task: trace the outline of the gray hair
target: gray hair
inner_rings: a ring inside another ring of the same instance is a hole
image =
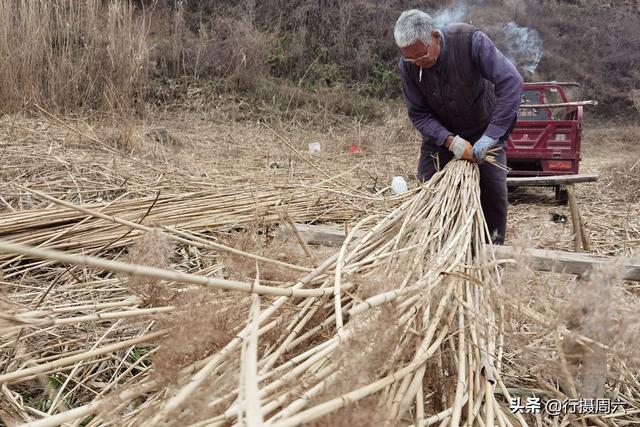
[[[415,44],[418,40],[428,45],[431,41],[431,34],[436,28],[430,15],[420,10],[412,9],[403,12],[397,20],[394,29],[394,37],[398,47],[403,48]]]

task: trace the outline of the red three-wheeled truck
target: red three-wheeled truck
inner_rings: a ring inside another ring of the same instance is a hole
[[[595,104],[591,101],[581,102],[571,102],[568,98],[565,88],[569,86],[577,86],[578,83],[538,82],[536,83],[526,83],[521,106],[516,125],[507,142],[507,164],[510,169],[509,177],[550,176],[577,174],[579,170],[581,137],[583,113],[583,105]],[[560,186],[556,186],[556,199],[560,202],[566,201],[566,191]]]

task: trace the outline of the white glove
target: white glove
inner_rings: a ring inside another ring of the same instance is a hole
[[[454,154],[457,159],[462,159],[471,161],[473,160],[472,151],[473,149],[470,143],[466,140],[456,135],[453,140],[449,146],[449,150]]]
[[[486,157],[487,151],[493,147],[497,144],[498,140],[490,137],[484,134],[473,146],[472,153],[475,160],[479,164],[483,164]]]

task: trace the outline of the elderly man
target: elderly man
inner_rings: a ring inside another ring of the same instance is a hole
[[[395,40],[402,53],[399,69],[403,85],[403,93],[409,116],[414,126],[423,135],[418,170],[418,178],[423,181],[430,179],[436,171],[437,164],[442,167],[453,158],[477,162],[480,169],[481,203],[493,242],[501,245],[504,241],[507,215],[507,199],[506,172],[484,161],[490,148],[501,147],[495,155],[496,161],[506,165],[505,142],[514,126],[523,90],[523,80],[516,69],[494,45],[486,35],[475,27],[465,24],[451,24],[441,29],[436,29],[430,15],[418,10],[409,10],[402,13],[396,23],[394,31]]]

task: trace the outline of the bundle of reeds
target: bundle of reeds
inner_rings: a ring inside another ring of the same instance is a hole
[[[385,217],[368,216],[354,227],[336,258],[324,263],[334,271],[329,275],[318,271],[310,283],[322,289],[333,288],[333,292],[323,298],[303,301],[295,316],[284,320],[287,326],[275,341],[260,354],[245,351],[238,355],[243,340],[260,341],[253,323],[185,383],[177,388],[175,395],[158,401],[157,411],[151,419],[152,423],[163,422],[190,397],[205,378],[223,378],[231,372],[240,373],[253,381],[244,381],[236,391],[213,397],[211,404],[220,406],[220,414],[206,421],[212,425],[222,425],[242,419],[258,418],[276,426],[289,426],[311,421],[371,397],[380,419],[364,421],[395,424],[404,418],[421,425],[444,421],[449,425],[458,425],[464,420],[492,425],[495,419],[507,420],[504,409],[494,398],[494,386],[508,393],[497,372],[501,362],[501,317],[491,293],[492,286],[500,286],[495,263],[489,263],[484,244],[486,232],[479,202],[477,168],[463,162],[454,162],[415,195]],[[427,367],[446,364],[449,384],[436,399],[423,388]],[[359,291],[372,295],[364,298],[352,293],[350,279],[362,281]],[[367,293],[367,281],[382,278],[390,281]],[[432,409],[437,399],[446,406],[437,413],[425,414],[425,402]],[[263,313],[263,323],[274,310],[286,302],[280,298]],[[325,311],[324,321],[310,328],[310,321],[318,311]],[[360,239],[352,237],[364,225],[373,225]],[[326,393],[341,383],[337,394]],[[367,356],[377,354],[377,360],[368,360]],[[345,376],[353,383],[344,387]],[[361,351],[349,355],[350,347]],[[387,311],[381,309],[388,304],[394,308]],[[376,365],[374,369],[366,366],[370,361]],[[260,398],[249,400],[250,393]]]

